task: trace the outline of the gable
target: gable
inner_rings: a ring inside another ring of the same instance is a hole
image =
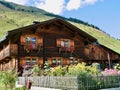
[[[35,30],[40,26],[44,26],[49,28],[49,26],[50,24],[57,25],[59,28],[60,29],[65,27],[69,29],[67,30],[71,30],[69,31],[74,32],[75,35],[76,33],[85,39],[90,40],[92,42],[96,42],[97,40],[97,39],[86,33],[78,28],[74,26],[68,22],[64,20],[56,18],[55,19],[47,20],[49,21],[40,22],[27,26],[20,28],[9,31],[8,32],[8,36],[7,34],[6,38],[10,38],[11,37],[15,34],[22,33],[20,32],[25,32],[27,30],[32,30],[34,32],[35,32],[34,29]]]

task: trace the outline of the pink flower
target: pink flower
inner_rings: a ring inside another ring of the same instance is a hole
[[[120,75],[120,70],[112,69],[107,69],[107,68],[103,71],[103,75],[106,76],[116,75]]]

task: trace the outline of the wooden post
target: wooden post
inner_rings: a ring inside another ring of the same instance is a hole
[[[9,39],[9,44],[10,46],[11,42]]]
[[[110,57],[109,53],[107,53],[108,60],[109,68],[110,69],[111,68]]]
[[[44,33],[43,40],[43,69],[44,67],[45,61],[47,61],[46,53],[46,49],[45,44],[46,46],[46,42],[45,38],[46,40],[46,35]]]

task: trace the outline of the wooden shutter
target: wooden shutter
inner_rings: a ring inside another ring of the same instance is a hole
[[[43,38],[41,37],[42,38],[39,37],[37,41],[38,43],[39,44],[41,45],[39,46],[43,46]]]
[[[20,60],[20,66],[25,66],[26,65],[26,61],[25,58],[22,58],[22,60]]]
[[[38,65],[43,65],[43,59],[42,58],[38,58],[38,62],[37,60]]]
[[[60,47],[61,45],[61,39],[57,39],[57,47]]]
[[[21,36],[21,42],[22,44],[26,43],[26,37],[25,36]]]
[[[74,52],[75,47],[74,46],[74,40],[70,40],[70,51],[73,52]]]
[[[70,40],[70,46],[74,47],[74,40]]]

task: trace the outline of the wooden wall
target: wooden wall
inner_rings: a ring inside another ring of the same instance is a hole
[[[24,57],[24,59],[22,58],[20,61],[20,65],[23,66],[25,65],[25,61],[25,57],[37,57],[38,59],[38,64],[43,64],[42,60],[40,59],[42,56],[44,60],[44,56],[49,62],[50,60],[50,64],[52,61],[52,57],[59,58],[57,57],[61,57],[64,58],[62,62],[62,64],[66,65],[71,63],[70,62],[70,60],[69,62],[71,56],[71,52],[69,48],[69,51],[65,52],[64,51],[60,53],[59,51],[60,47],[60,44],[59,44],[61,40],[66,39],[64,40],[69,40],[70,42],[70,47],[72,46],[74,50],[73,49],[72,56],[74,57],[81,60],[85,60],[83,59],[85,56],[83,51],[84,49],[84,45],[83,38],[81,37],[73,31],[72,31],[68,28],[63,25],[60,29],[57,25],[52,24],[48,25],[42,25],[37,28],[35,32],[34,32],[31,30],[27,30],[24,32],[22,32],[20,40],[21,44],[21,45],[25,45],[26,39],[26,37],[36,37],[37,39],[37,43],[42,43],[42,44],[43,51],[41,51],[41,56],[37,54],[39,52],[37,51],[33,53],[37,55],[28,54],[30,55],[25,54],[21,56]],[[20,51],[21,54],[24,52]]]
[[[98,45],[90,44],[87,41],[88,45],[84,43],[85,39],[81,36],[80,37],[79,33],[74,31],[70,28],[69,28],[62,24],[57,24],[56,22],[54,23],[43,25],[38,26],[36,29],[26,30],[23,32],[22,32],[20,40],[21,45],[25,45],[26,39],[26,37],[36,37],[37,41],[37,44],[41,43],[42,49],[40,52],[36,51],[33,52],[33,51],[26,54],[24,54],[21,56],[20,63],[21,66],[24,66],[26,62],[25,59],[27,57],[34,57],[38,58],[37,64],[40,65],[42,65],[46,59],[47,60],[52,64],[52,59],[55,58],[62,58],[62,64],[65,65],[69,65],[70,63],[71,52],[69,51],[66,52],[68,53],[64,52],[66,51],[60,52],[60,44],[61,40],[65,39],[66,40],[70,40],[70,46],[72,46],[74,47],[74,51],[72,53],[72,57],[73,57],[80,61],[78,62],[85,61],[97,61],[101,63],[102,62],[106,60],[108,60],[108,53],[109,53],[111,61],[114,61],[119,59],[115,57],[119,56],[115,53],[104,47]],[[21,53],[24,53],[20,51],[18,51]],[[24,56],[24,60],[23,58]]]
[[[94,60],[101,61],[108,61],[108,56],[110,58],[111,62],[119,62],[120,58],[120,55],[114,52],[103,46],[99,45],[97,45],[91,44],[86,46],[84,51],[87,56],[89,57],[89,60],[94,61]]]

